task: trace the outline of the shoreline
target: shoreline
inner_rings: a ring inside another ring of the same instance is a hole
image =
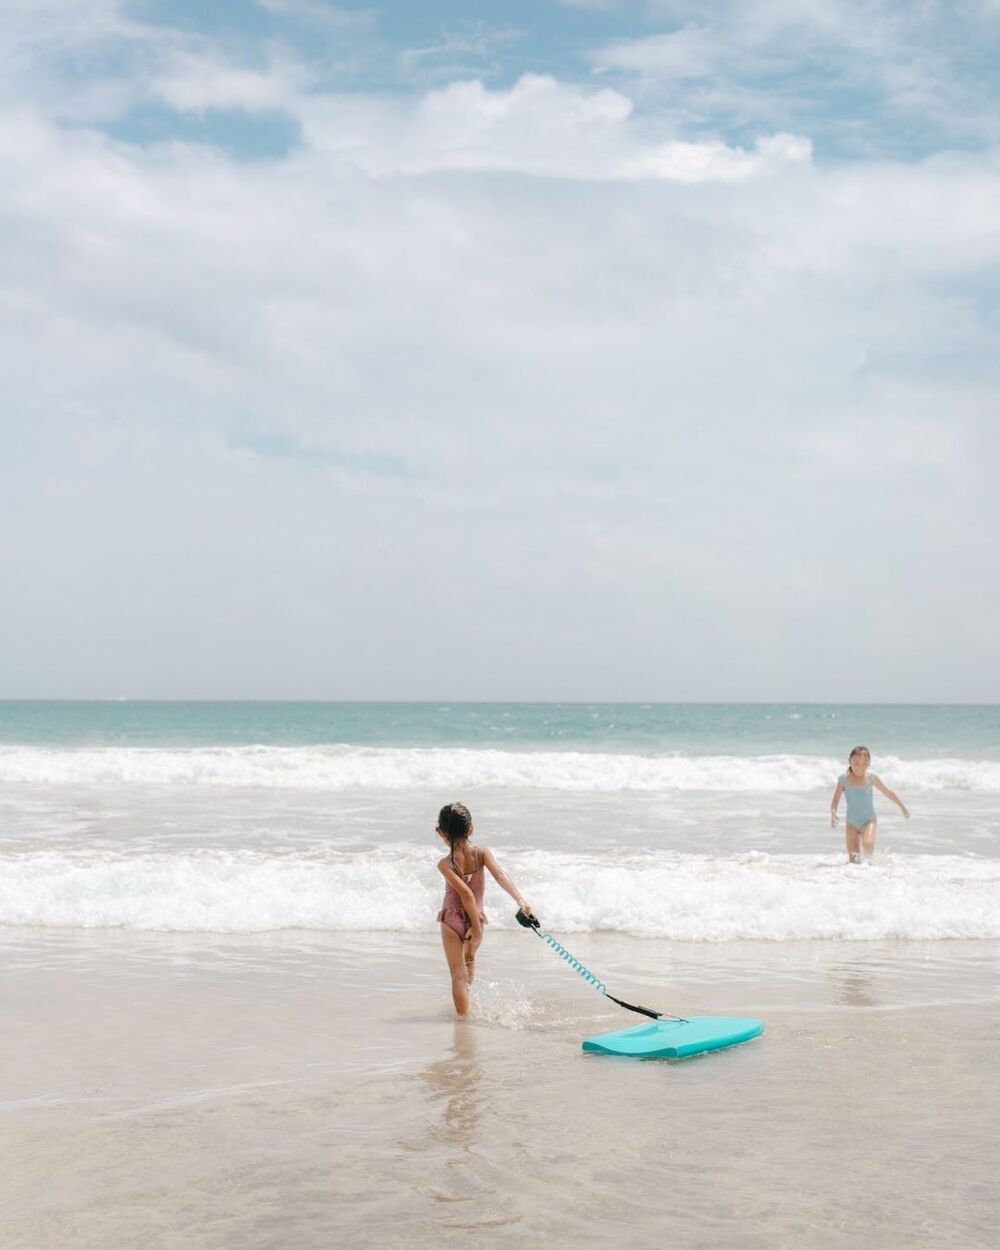
[[[444,959],[434,934],[174,934],[7,928],[0,991],[6,1027],[0,1043],[0,1179],[7,1197],[5,1244],[13,1250],[106,1250],[109,1245],[195,1250],[243,1247],[403,1246],[428,1250],[475,1233],[502,1250],[532,1241],[546,1250],[598,1250],[616,1242],[626,1221],[630,1246],[661,1250],[666,1224],[674,1244],[815,1250],[906,1244],[912,1250],[940,1250],[946,1231],[970,1250],[988,1246],[995,1220],[991,1162],[1000,1095],[991,1079],[1000,1015],[1000,943],[676,943],[606,934],[575,935],[569,949],[618,993],[659,1010],[761,1016],[766,1033],[751,1043],[688,1061],[631,1061],[584,1053],[583,1037],[634,1023],[528,933],[489,933],[479,963],[473,1019],[457,1022],[451,1012]],[[846,1149],[868,1162],[845,1186],[840,1165]]]

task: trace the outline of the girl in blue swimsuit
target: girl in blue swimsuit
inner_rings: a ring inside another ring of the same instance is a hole
[[[868,773],[871,760],[869,749],[859,745],[850,752],[848,770],[839,777],[831,805],[831,827],[836,827],[838,820],[837,811],[841,795],[846,797],[846,847],[850,863],[862,863],[862,853],[867,861],[874,853],[877,823],[873,800],[873,787],[877,789],[900,808],[904,818],[909,819],[909,811],[893,791],[886,787],[878,776]]]

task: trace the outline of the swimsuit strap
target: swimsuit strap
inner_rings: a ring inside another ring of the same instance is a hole
[[[483,862],[477,850],[472,850],[471,853],[474,866],[470,872],[462,873],[458,873],[464,880],[476,875],[476,873],[482,870]],[[458,868],[452,860],[453,867]]]

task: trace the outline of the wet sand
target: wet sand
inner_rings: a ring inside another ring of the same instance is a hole
[[[915,1250],[995,1246],[995,1126],[1000,1120],[1000,947],[986,942],[680,944],[592,934],[566,936],[566,945],[624,997],[668,1011],[762,1015],[768,1031],[752,1044],[685,1062],[638,1062],[582,1053],[578,1044],[590,1033],[638,1022],[599,996],[530,934],[491,932],[481,958],[474,1019],[454,1022],[436,935],[282,933],[232,937],[18,929],[5,931],[0,1048],[0,1243],[8,1250],[257,1247],[481,1246],[790,1248],[899,1247]]]

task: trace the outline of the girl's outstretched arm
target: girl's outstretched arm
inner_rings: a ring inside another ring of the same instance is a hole
[[[883,795],[900,808],[904,818],[909,819],[910,814],[907,808],[893,791],[884,785],[880,778],[873,774],[872,779],[874,785]]]
[[[838,818],[837,811],[840,799],[843,793],[843,784],[838,780],[831,802],[831,827],[836,827],[838,823]]]
[[[451,865],[450,859],[446,858],[438,862],[438,869],[456,892],[469,919],[471,936],[482,938],[482,924],[473,891]]]
[[[519,892],[511,879],[498,864],[491,851],[482,847],[483,862],[501,888],[511,896],[526,915],[532,915],[531,908]]]

